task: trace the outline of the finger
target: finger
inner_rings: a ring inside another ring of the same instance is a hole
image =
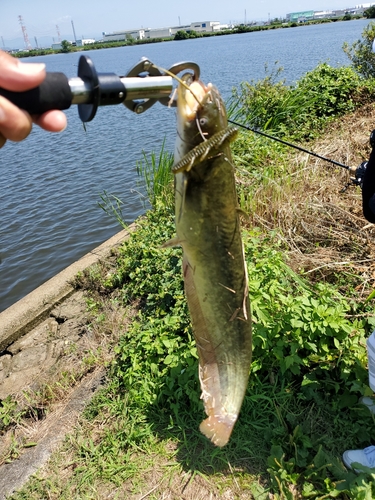
[[[33,116],[33,122],[35,123],[45,130],[52,132],[60,132],[66,129],[67,124],[67,120],[65,115],[62,111],[53,110],[45,113],[39,116]]]
[[[20,141],[24,139],[29,135],[32,125],[32,120],[30,115],[25,111],[20,109],[1,96],[0,97],[0,134],[4,137],[13,141]]]
[[[2,51],[0,51],[0,87],[8,90],[17,91],[24,91],[35,87],[41,84],[46,75],[45,68],[45,64],[37,63],[24,63],[17,59]]]

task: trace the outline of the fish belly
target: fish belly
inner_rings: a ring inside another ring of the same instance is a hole
[[[185,290],[199,356],[199,375],[205,409],[208,417],[200,426],[201,431],[218,446],[224,446],[228,441],[240,410],[247,386],[252,353],[250,307],[248,295],[247,278],[241,234],[234,174],[229,151],[225,152],[203,162],[191,171],[175,174],[176,212],[176,222],[177,238],[183,249],[183,270]]]

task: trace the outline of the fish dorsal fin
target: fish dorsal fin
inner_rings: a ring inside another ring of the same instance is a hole
[[[206,158],[210,152],[216,152],[216,150],[226,142],[231,142],[238,133],[238,129],[234,127],[228,127],[215,134],[208,140],[204,141],[194,148],[172,167],[172,172],[175,174],[186,171],[187,172]]]

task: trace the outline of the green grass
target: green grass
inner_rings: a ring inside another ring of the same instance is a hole
[[[262,80],[255,82],[243,82],[238,89],[234,89],[232,98],[229,104],[229,112],[232,119],[239,121],[251,127],[271,132],[281,138],[286,137],[298,141],[312,139],[322,133],[322,128],[332,119],[349,112],[362,105],[374,95],[373,81],[361,79],[353,68],[349,67],[334,68],[325,63],[321,63],[313,70],[305,74],[293,85],[289,86],[281,79],[282,69],[276,63],[275,68],[269,71],[267,64],[265,68],[266,76]]]
[[[137,163],[137,172],[142,180],[142,185],[146,190],[147,197],[146,200],[154,209],[158,203],[159,204],[169,207],[173,206],[174,197],[173,184],[173,176],[171,168],[173,164],[173,155],[165,150],[165,138],[158,154],[152,152],[148,157],[144,151],[143,154],[143,159]]]

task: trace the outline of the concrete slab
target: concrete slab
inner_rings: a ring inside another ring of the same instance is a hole
[[[6,350],[9,345],[13,343],[33,327],[46,318],[49,313],[55,306],[73,293],[74,289],[70,283],[74,278],[78,272],[82,271],[110,254],[112,249],[120,245],[129,235],[135,228],[135,224],[131,224],[128,229],[121,231],[43,284],[0,314],[0,353]]]

